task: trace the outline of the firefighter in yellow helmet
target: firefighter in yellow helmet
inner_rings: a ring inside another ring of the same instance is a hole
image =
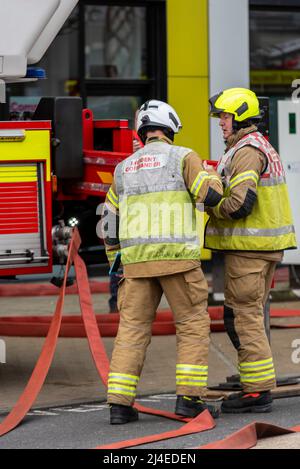
[[[177,343],[176,386],[177,396],[175,413],[192,418],[207,408],[201,397],[205,393],[208,371],[208,355],[210,324],[207,308],[208,289],[206,281],[200,266],[200,252],[204,231],[198,224],[202,204],[215,207],[223,195],[221,179],[217,173],[204,170],[201,158],[191,149],[173,145],[174,136],[181,128],[180,120],[175,110],[166,103],[156,100],[149,100],[140,108],[137,125],[138,134],[145,145],[116,167],[113,183],[107,194],[104,222],[104,234],[107,256],[112,264],[119,250],[124,268],[124,278],[118,291],[118,305],[120,312],[120,324],[113,351],[108,380],[108,402],[110,406],[110,424],[125,424],[138,419],[137,411],[133,406],[147,348],[151,339],[151,325],[164,292],[175,316]]]
[[[255,412],[270,412],[272,408],[272,400],[270,390],[276,386],[275,373],[272,355],[264,327],[263,309],[268,296],[276,264],[282,260],[283,250],[297,247],[284,170],[279,155],[258,130],[256,125],[261,118],[258,99],[252,91],[242,88],[232,88],[224,91],[210,98],[211,116],[219,118],[226,147],[225,152],[218,164],[218,172],[222,177],[224,188],[224,196],[215,208],[210,209],[210,218],[206,228],[205,247],[225,252],[225,295],[224,316],[225,328],[238,354],[239,370],[243,392],[231,395],[222,405],[222,411],[226,413]]]

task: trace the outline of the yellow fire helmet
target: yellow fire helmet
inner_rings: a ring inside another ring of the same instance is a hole
[[[210,98],[209,101],[211,107],[210,112],[211,117],[220,117],[220,112],[233,113],[235,122],[242,122],[248,119],[259,119],[261,118],[258,99],[255,93],[248,89],[242,88],[229,88]]]

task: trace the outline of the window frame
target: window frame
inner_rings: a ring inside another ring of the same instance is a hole
[[[300,13],[300,0],[249,0],[249,21],[250,19],[251,12],[257,11],[258,12],[273,12],[277,13],[284,12],[295,12]],[[262,89],[260,85],[253,84],[250,78],[251,87],[256,93],[271,97],[284,99],[286,97],[290,95],[292,88],[286,85],[267,85],[263,85]],[[252,68],[248,68],[251,75]],[[251,45],[251,41],[249,40],[249,49]],[[250,39],[250,27],[249,29],[249,37]]]
[[[250,9],[259,10],[275,10],[279,11],[281,10],[286,11],[287,7],[288,8],[292,11],[293,9],[298,10],[300,9],[300,4],[299,0],[249,0],[249,3]]]
[[[87,105],[87,98],[93,96],[136,96],[141,97],[142,101],[152,98],[166,100],[167,96],[167,47],[166,14],[166,0],[81,0],[79,5],[79,85],[84,107]],[[146,7],[147,21],[147,75],[151,78],[145,79],[134,79],[94,78],[86,78],[85,73],[85,8],[90,5],[107,6],[141,6]]]

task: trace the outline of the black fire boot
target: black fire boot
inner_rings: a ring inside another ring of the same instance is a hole
[[[186,417],[194,418],[205,410],[209,411],[213,418],[217,418],[219,415],[219,411],[215,407],[208,405],[202,400],[198,397],[194,396],[184,396],[178,395],[176,403],[175,414],[180,415]]]
[[[242,413],[266,413],[272,411],[272,397],[270,391],[263,392],[259,392],[247,393],[243,392],[235,394],[231,394],[226,400],[224,400],[221,406],[221,411],[224,413],[235,413],[233,414]]]
[[[137,421],[139,417],[138,416],[138,411],[131,406],[127,406],[116,404],[111,404],[110,407],[110,424],[114,425],[115,424],[125,424],[131,422]]]

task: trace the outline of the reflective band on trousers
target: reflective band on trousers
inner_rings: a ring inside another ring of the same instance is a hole
[[[249,375],[250,376],[245,375],[241,375],[240,377],[240,381],[243,383],[250,382],[254,383],[255,382],[259,382],[272,379],[272,380],[275,379],[275,372],[272,373],[266,374],[265,373],[263,377],[262,375],[261,377]]]
[[[110,372],[108,380],[108,393],[125,395],[127,396],[131,396],[135,397],[136,393],[136,386],[139,380],[138,376],[128,374],[116,373]]]
[[[243,379],[249,378],[254,379],[263,378],[275,375],[275,371],[273,367],[272,369],[269,370],[264,372],[254,372],[250,374],[246,374],[242,373],[240,375],[242,380]]]
[[[215,229],[212,225],[207,228],[207,235],[216,236],[244,236],[267,237],[274,237],[288,234],[295,233],[295,229],[293,225],[283,227],[274,229],[268,229],[246,228],[224,228],[220,227]]]
[[[272,358],[254,362],[244,362],[239,365],[240,373],[240,379],[242,383],[249,382],[259,382],[272,379],[275,379],[275,371]]]
[[[206,387],[207,385],[208,366],[181,364],[176,365],[176,386],[195,386]]]
[[[111,373],[113,372],[109,373],[109,381],[115,380],[123,382],[129,382],[135,384],[137,384],[139,380],[139,377],[134,375],[118,373]]]
[[[107,389],[108,394],[118,394],[130,396],[136,397],[136,389],[129,386],[124,386],[122,387],[118,386],[108,385],[108,391]]]
[[[200,365],[179,364],[177,364],[176,367],[176,371],[195,372],[207,372],[208,368],[208,366]]]
[[[273,366],[273,359],[271,358],[267,359],[253,362],[243,362],[239,364],[239,369],[242,370],[246,370],[250,369],[254,370],[255,369],[259,369],[266,368],[270,366]]]
[[[179,386],[195,386],[206,387],[207,385],[207,378],[205,379],[193,379],[189,377],[183,377],[181,378],[176,378],[176,385]]]

